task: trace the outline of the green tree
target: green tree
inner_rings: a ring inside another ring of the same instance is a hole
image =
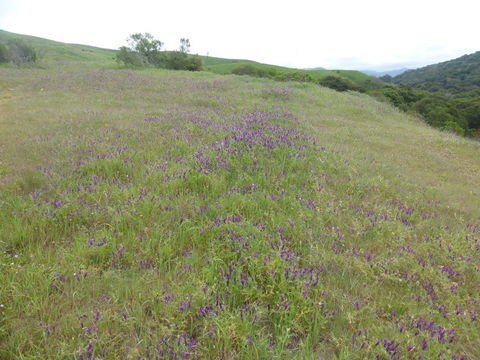
[[[162,57],[161,50],[164,44],[159,40],[155,39],[150,33],[137,33],[131,35],[127,40],[130,50],[138,53],[147,59],[147,62],[153,65],[158,66],[162,63]]]
[[[163,43],[155,38],[149,33],[137,33],[132,35],[127,39],[129,47],[122,46],[117,54],[117,61],[121,62],[128,66],[139,67],[148,65],[152,65],[156,67],[177,70],[182,70],[197,71],[202,69],[202,60],[198,55],[192,56],[188,54],[190,50],[190,40],[183,37],[180,41],[180,49],[177,51],[166,52],[162,51]]]
[[[180,47],[179,51],[183,53],[187,54],[190,52],[190,48],[191,44],[190,45],[190,40],[186,38],[182,38],[181,40],[180,38]]]
[[[480,96],[476,97],[459,99],[452,100],[458,110],[467,121],[470,128],[475,129],[480,129]]]

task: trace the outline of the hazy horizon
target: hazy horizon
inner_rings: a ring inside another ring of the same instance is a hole
[[[208,0],[202,3],[186,1],[180,3],[154,4],[146,0],[138,0],[134,6],[126,6],[127,2],[109,1],[97,2],[86,0],[81,3],[52,0],[38,2],[27,0],[3,0],[0,6],[0,28],[9,31],[69,43],[75,43],[115,49],[125,44],[128,35],[138,32],[149,32],[164,43],[167,49],[177,48],[179,39],[184,36],[191,40],[193,53],[218,57],[247,59],[265,63],[298,68],[315,68],[387,71],[402,68],[415,68],[456,58],[480,50],[480,41],[477,36],[476,16],[478,6],[468,0],[458,0],[453,8],[448,1],[425,1],[421,2],[409,0],[393,5],[377,0],[370,0],[360,3],[346,0],[321,4],[304,0],[294,2],[295,7],[288,1],[265,1],[260,3],[249,0],[228,6],[220,0]]]

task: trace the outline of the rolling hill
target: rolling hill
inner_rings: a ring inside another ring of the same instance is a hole
[[[68,44],[31,36],[12,33],[6,31],[0,30],[0,42],[5,43],[12,39],[19,39],[39,50],[40,59],[40,63],[61,62],[90,62],[107,66],[114,67],[116,50],[104,49],[90,46],[73,44]],[[358,71],[344,70],[327,70],[323,69],[315,70],[310,70],[296,69],[279,66],[264,64],[249,60],[229,59],[207,56],[201,56],[205,69],[214,73],[221,74],[229,74],[236,68],[243,65],[251,65],[263,70],[270,71],[272,70],[279,74],[297,73],[310,75],[315,81],[330,75],[333,75],[348,79],[361,86],[369,87],[373,86],[377,82],[371,77]]]
[[[237,60],[209,57],[202,57],[206,69],[215,73],[222,74],[230,74],[236,68],[243,65],[251,65],[263,70],[268,71],[272,70],[278,73],[282,74],[295,72],[310,75],[314,80],[318,80],[327,76],[339,76],[350,80],[358,84],[364,84],[374,82],[374,79],[370,76],[358,71],[350,70],[337,70],[315,69],[310,70],[290,68],[279,66],[264,64],[248,60]]]
[[[423,121],[362,93],[340,93],[311,83],[285,82],[241,76],[156,69],[129,70],[115,65],[108,50],[81,51],[76,45],[65,45],[65,59],[55,53],[57,45],[49,44],[48,62],[32,67],[0,66],[0,359],[420,359],[480,359],[480,210],[479,205],[480,144],[427,126]]]
[[[476,91],[480,90],[480,50],[478,52],[460,57],[449,61],[431,65],[417,69],[407,71],[393,78],[393,83],[409,85],[419,89],[431,91],[445,91],[453,93]]]
[[[94,62],[97,66],[101,64],[114,64],[116,50],[105,49],[84,45],[68,44],[27,35],[23,35],[0,30],[0,42],[6,43],[11,40],[21,40],[35,48],[38,52],[40,57],[40,61],[44,63],[55,62]]]
[[[393,77],[401,74],[409,70],[408,68],[403,68],[399,69],[394,69],[386,71],[366,70],[360,70],[361,72],[371,76],[379,77],[387,75],[389,75]]]

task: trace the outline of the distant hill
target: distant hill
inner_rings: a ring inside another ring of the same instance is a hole
[[[320,68],[310,69],[297,69],[261,63],[249,60],[229,59],[202,56],[202,59],[205,66],[206,70],[220,74],[230,74],[234,69],[244,65],[251,65],[268,72],[273,70],[277,73],[291,73],[295,72],[310,75],[313,79],[318,80],[327,76],[336,76],[348,79],[359,85],[367,86],[371,86],[375,84],[377,80],[359,71],[353,70],[328,70]]]
[[[409,70],[408,68],[402,68],[400,69],[395,69],[386,71],[366,70],[359,70],[363,73],[371,76],[378,77],[389,75],[393,77],[401,74]]]
[[[42,62],[93,62],[98,64],[113,63],[114,61],[116,50],[106,49],[91,46],[74,44],[69,44],[32,36],[13,33],[2,30],[0,30],[0,43],[6,43],[11,40],[21,40],[30,45],[36,49]]]
[[[446,91],[451,93],[466,92],[480,90],[480,51],[469,55],[465,55],[456,59],[408,71],[393,78],[393,83],[400,84],[410,85],[415,88],[431,91]]]

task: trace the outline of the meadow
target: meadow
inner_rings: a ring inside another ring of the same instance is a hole
[[[436,129],[362,93],[339,93],[310,83],[280,82],[240,76],[160,70],[131,70],[65,63],[32,68],[0,67],[0,359],[476,359],[480,358],[480,198],[480,144]]]

